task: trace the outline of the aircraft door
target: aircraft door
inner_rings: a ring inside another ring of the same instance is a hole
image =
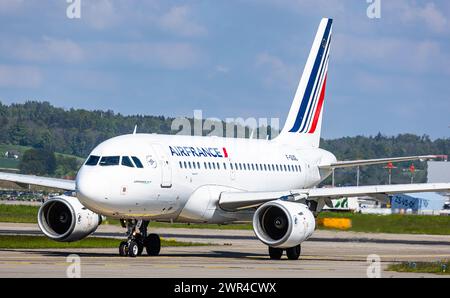
[[[152,144],[152,147],[157,156],[158,162],[160,166],[161,170],[161,187],[164,188],[171,188],[172,186],[172,171],[170,161],[167,155],[160,144]]]

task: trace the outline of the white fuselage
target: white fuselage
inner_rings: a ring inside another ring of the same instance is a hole
[[[245,139],[139,134],[121,136],[105,141],[94,149],[91,154],[95,165],[83,165],[77,176],[77,196],[83,205],[100,214],[117,218],[137,218],[164,221],[195,221],[183,215],[183,210],[191,197],[197,191],[197,201],[210,200],[210,196],[220,195],[220,190],[235,191],[282,191],[288,189],[310,188],[318,184],[331,173],[323,173],[319,171],[318,165],[335,161],[335,156],[325,150],[310,148],[298,148],[273,141]],[[249,212],[226,212],[221,210],[223,216],[213,222],[228,222],[244,220],[250,220]],[[202,194],[201,189],[205,189],[207,194],[204,199],[198,196]],[[95,157],[99,157],[99,162],[95,164]],[[143,167],[138,169],[139,160]],[[216,195],[208,192],[219,191]],[[214,200],[214,208],[219,208]]]

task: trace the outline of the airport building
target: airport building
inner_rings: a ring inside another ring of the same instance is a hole
[[[427,215],[440,215],[444,207],[447,200],[446,196],[436,193],[415,193],[410,195],[401,194],[392,196],[391,201],[391,207],[392,213],[407,213]]]
[[[450,182],[450,162],[444,161],[428,161],[427,180],[428,183],[446,183]]]

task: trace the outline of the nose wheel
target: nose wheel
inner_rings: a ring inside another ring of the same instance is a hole
[[[151,234],[147,235],[147,229],[149,222],[145,221],[128,220],[126,221],[122,221],[123,226],[127,226],[127,234],[128,238],[127,241],[122,241],[119,246],[119,255],[124,257],[127,256],[134,258],[138,256],[142,255],[144,248],[149,256],[158,256],[160,252],[161,247],[161,243],[159,235],[155,234]]]

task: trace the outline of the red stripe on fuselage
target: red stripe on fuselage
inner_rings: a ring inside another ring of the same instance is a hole
[[[228,158],[228,154],[226,148],[223,148],[224,156],[226,158]]]
[[[310,130],[309,133],[312,134],[314,133],[317,127],[318,122],[319,118],[323,105],[325,96],[325,92],[327,79],[327,75],[326,73],[325,77],[321,92],[319,100],[314,116],[312,125]]]

